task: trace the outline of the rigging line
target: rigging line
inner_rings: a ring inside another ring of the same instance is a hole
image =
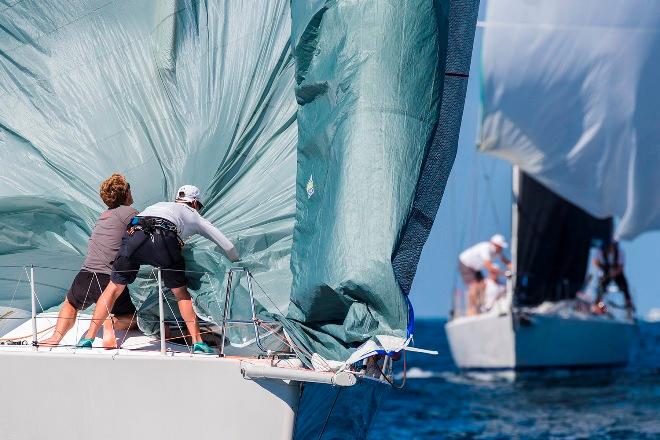
[[[266,292],[265,290],[248,270],[248,274],[259,288],[267,299],[270,301],[279,313],[282,318],[288,321],[288,319]],[[302,352],[308,356],[311,362],[312,353],[307,350],[302,348],[296,344],[296,345],[300,350]],[[332,370],[331,366],[324,360],[326,359],[321,358],[322,361],[328,369]]]
[[[43,314],[45,311],[45,310],[39,299],[38,295],[36,291],[36,282],[35,285],[35,289],[34,294],[35,298],[39,304],[39,305],[41,309]],[[25,269],[26,275],[27,277],[27,266]],[[29,276],[28,277],[29,279]]]
[[[113,318],[113,315],[110,309],[106,303],[105,305],[108,316],[105,320],[110,319],[110,325],[111,325],[114,337],[114,341],[113,341],[116,349],[118,348],[116,342],[116,331]],[[94,272],[94,278],[96,279],[99,290],[101,292],[101,296],[104,291],[104,289],[102,289],[96,272]],[[105,340],[105,329],[103,329],[103,334]],[[101,324],[104,325],[105,321]],[[113,304],[113,309],[114,307],[114,302]]]
[[[138,350],[149,350],[155,353],[159,352],[159,349],[150,349],[147,347],[139,347],[144,345],[144,342],[134,342],[132,345],[130,342],[123,347],[125,350],[129,350],[133,351]],[[210,329],[206,331],[200,331],[200,335],[205,334],[211,334],[216,333]],[[180,338],[177,336],[167,338],[163,338],[167,341],[172,341]],[[177,351],[177,353],[183,353],[190,354],[189,348],[185,353],[184,351]],[[156,342],[155,338],[152,342]],[[62,347],[66,347],[64,344]],[[139,348],[133,348],[137,346]],[[182,345],[181,343],[177,345]],[[185,341],[185,336],[184,339]]]
[[[82,304],[81,307],[82,308],[86,304],[89,292],[91,289],[92,281],[94,281],[90,279],[90,283],[88,287],[87,291]],[[77,338],[78,336],[80,321],[79,319],[76,319],[76,324],[75,337]],[[99,287],[100,289],[100,285],[99,283]],[[76,315],[78,314],[77,312]]]
[[[405,387],[407,375],[406,355],[406,351],[407,350],[403,349],[403,375],[402,382],[399,386],[394,384],[394,380],[390,380],[385,373],[383,369],[379,366],[377,361],[373,361],[377,369],[381,374],[381,375],[385,380],[387,382],[393,387],[397,389],[402,389]],[[384,355],[388,357],[390,356]]]
[[[323,425],[321,431],[317,440],[321,440],[324,433],[333,410],[338,399],[339,395],[342,390],[343,387],[338,387],[337,394],[336,394],[330,409],[327,415]]]
[[[171,305],[165,294],[163,294],[163,298],[167,304],[170,310],[173,315],[178,329],[182,336],[188,351],[192,356],[192,352],[193,354],[192,348],[188,343],[183,332],[182,328],[179,323],[178,318],[177,318]],[[161,338],[165,338],[165,335],[161,335],[160,334]],[[191,306],[192,304],[192,297],[191,299]],[[200,338],[201,336],[201,331],[200,333]],[[191,336],[191,341],[192,339],[192,334]]]
[[[268,295],[265,290],[257,281],[249,271],[248,273],[249,275],[265,296],[270,300],[273,305],[277,310],[284,320],[288,320],[283,313],[277,306],[274,302]],[[313,355],[310,351],[291,340],[294,344],[293,346],[289,345],[289,347],[295,351],[297,350],[308,358],[311,365]],[[323,357],[319,357],[321,362],[328,371],[332,371],[333,369]]]
[[[502,224],[499,217],[497,210],[497,206],[495,200],[492,190],[492,184],[491,176],[494,170],[495,162],[493,162],[492,171],[488,173],[484,171],[483,176],[486,182],[487,198],[490,203],[492,209],[495,222],[498,231],[502,231]]]
[[[130,331],[133,324],[133,322],[137,315],[137,308],[135,308],[135,310],[131,317],[128,327],[125,332],[120,343],[117,347],[117,351],[122,348],[123,344],[126,340],[129,332]]]
[[[278,339],[291,350],[295,353],[296,347],[294,345],[293,341],[289,342],[290,340],[284,336],[281,336],[278,334],[281,329],[282,331],[281,325],[279,329],[271,327],[265,322],[259,322],[259,326],[263,328],[269,332]]]
[[[11,299],[9,307],[13,307],[13,305],[16,293],[21,280],[22,280],[22,276],[23,274],[22,270],[19,270],[19,275],[16,286],[15,286]],[[22,266],[21,269],[25,269],[25,266]]]
[[[216,302],[218,306],[223,305],[223,302],[221,301],[217,290],[212,288],[211,290],[215,296],[216,300]],[[208,277],[208,280],[209,286],[212,286],[212,279],[209,274],[208,272],[203,273]],[[218,324],[215,319],[212,315],[207,316],[211,318],[212,318],[213,323],[217,325],[219,325]],[[222,286],[222,283],[219,285]]]

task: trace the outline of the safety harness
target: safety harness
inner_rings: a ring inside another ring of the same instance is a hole
[[[137,242],[133,241],[128,247],[126,256],[129,257],[135,252],[149,239],[154,240],[154,235],[158,234],[164,237],[171,234],[175,236],[181,248],[185,245],[179,236],[176,225],[170,221],[159,217],[145,217],[135,216],[127,226],[127,234],[132,237],[136,231],[142,231],[144,235],[143,239]],[[165,245],[165,249],[171,261],[177,260],[171,253],[169,249]]]

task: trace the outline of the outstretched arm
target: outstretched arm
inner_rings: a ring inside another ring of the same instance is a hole
[[[200,216],[199,223],[199,233],[210,240],[214,242],[223,249],[228,259],[233,262],[238,261],[240,258],[236,249],[232,242],[220,231],[207,220]]]

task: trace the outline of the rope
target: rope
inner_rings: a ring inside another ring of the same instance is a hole
[[[327,415],[317,440],[321,440],[322,437],[325,432],[327,425],[333,410],[338,399],[340,393],[343,387],[338,387],[338,390],[331,407]]]
[[[403,358],[403,372],[402,383],[399,385],[395,385],[393,380],[390,380],[383,370],[378,364],[376,360],[375,364],[376,368],[380,372],[382,377],[393,387],[397,389],[402,389],[405,387],[407,376],[407,367],[406,354],[406,350],[404,349],[402,354]]]
[[[31,338],[33,335],[31,332],[31,334],[24,336],[9,338],[0,338],[0,341],[13,341]],[[37,332],[37,335],[41,334],[55,327],[55,325],[53,325],[45,329],[41,330]]]
[[[275,308],[279,313],[285,320],[287,319],[284,314],[266,292],[265,290],[249,271],[247,271],[248,274],[267,299],[272,303]],[[312,355],[309,351],[304,348],[299,346],[299,345],[294,343],[294,346],[288,346],[294,351],[297,349],[302,353],[307,356],[310,363],[311,363]],[[327,369],[332,370],[332,367],[324,360],[326,359],[321,358],[322,362]]]

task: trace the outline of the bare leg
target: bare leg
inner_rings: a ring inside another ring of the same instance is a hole
[[[114,327],[117,330],[127,330],[132,329],[137,327],[137,323],[133,315],[121,315],[113,317]]]
[[[85,338],[91,339],[95,338],[101,326],[109,315],[116,300],[121,294],[125,288],[125,285],[117,284],[111,281],[110,281],[97,302],[90,325]]]
[[[186,286],[171,289],[175,296],[178,302],[178,306],[192,340],[193,343],[200,342],[202,341],[196,315],[193,308],[191,297],[187,290]]]
[[[468,290],[468,302],[467,315],[470,316],[476,315],[478,312],[478,282],[470,282]]]
[[[73,327],[77,314],[77,310],[65,298],[65,300],[59,313],[55,329],[52,336],[43,341],[39,342],[39,345],[49,345],[53,346],[58,345],[69,330]]]
[[[113,349],[117,348],[116,337],[112,320],[113,320],[112,316],[108,316],[103,323],[103,347],[106,349]]]
[[[118,316],[111,316],[104,321],[103,326],[103,346],[107,349],[113,349],[117,348],[117,340],[115,330],[128,330],[137,327],[137,323],[132,315],[122,315]]]
[[[485,297],[485,280],[483,280],[478,283],[477,290],[477,309],[478,313],[482,313],[485,300],[484,295]]]

